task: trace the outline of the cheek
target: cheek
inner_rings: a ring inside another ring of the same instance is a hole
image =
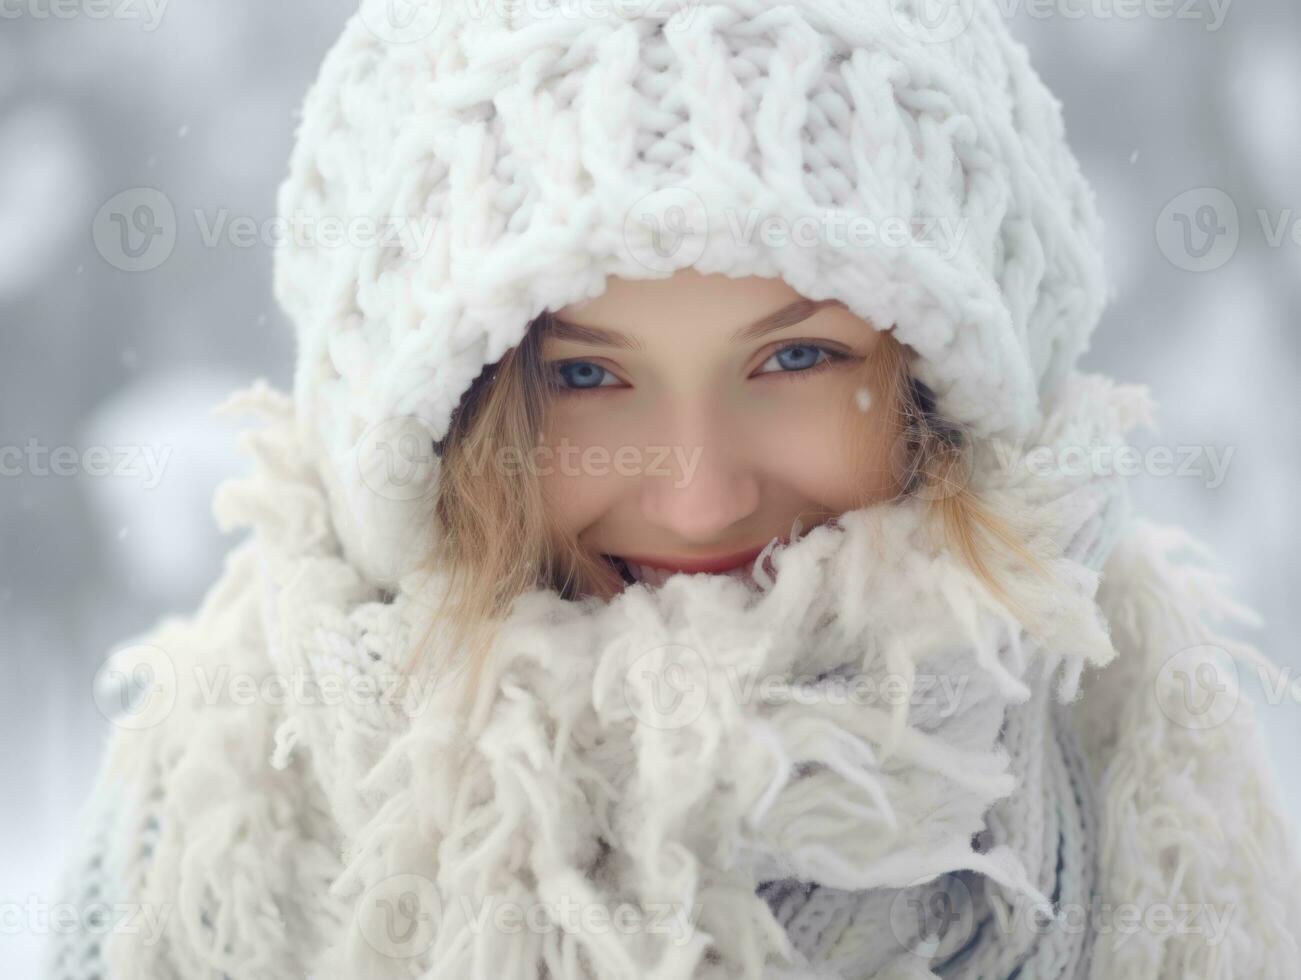
[[[756,417],[756,441],[768,475],[801,496],[840,513],[860,506],[865,493],[872,500],[888,495],[889,444],[886,427],[888,412],[874,397],[865,413],[855,410],[854,393],[862,385],[851,376],[843,378],[791,382],[794,389],[771,401],[771,408]]]
[[[547,506],[553,518],[562,531],[575,536],[598,520],[609,508],[615,494],[609,480],[580,473],[576,474],[562,473],[559,461],[542,459],[541,464],[545,468],[550,462],[551,473],[543,472],[540,479]]]
[[[551,409],[538,457],[539,481],[553,517],[563,529],[576,534],[595,523],[611,508],[629,484],[616,473],[629,467],[619,453],[620,447],[629,444],[629,436],[604,413],[581,408],[569,412],[563,405]]]
[[[846,450],[839,423],[825,414],[804,416],[801,412],[785,413],[756,435],[757,455],[767,476],[804,498],[838,510],[844,510],[841,504],[846,498],[853,481]]]

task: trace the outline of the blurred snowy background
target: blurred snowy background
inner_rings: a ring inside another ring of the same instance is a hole
[[[166,261],[150,272],[121,272],[95,250],[96,214],[121,191],[146,186],[165,192],[178,214],[268,222],[289,152],[296,107],[353,2],[324,0],[309,4],[128,4],[139,19],[94,18],[91,3],[73,3],[71,16],[52,17],[48,0],[5,0],[0,18],[0,446],[23,451],[22,473],[0,477],[0,605],[8,646],[0,710],[9,751],[0,755],[0,903],[45,896],[74,810],[85,796],[108,730],[91,697],[91,678],[107,653],[166,613],[192,610],[232,543],[213,528],[208,501],[217,480],[243,466],[232,447],[233,424],[207,414],[228,391],[261,375],[287,387],[293,351],[292,333],[271,299],[271,249],[222,237],[212,246],[190,221]],[[1220,480],[1203,463],[1198,475],[1135,478],[1135,495],[1150,517],[1187,524],[1216,550],[1242,599],[1265,616],[1265,630],[1243,633],[1296,675],[1301,622],[1294,487],[1301,485],[1301,395],[1301,6],[1293,0],[1140,2],[1000,0],[1064,108],[1069,137],[1101,199],[1115,296],[1084,365],[1149,384],[1162,409],[1150,445],[1210,447],[1230,464]],[[1301,813],[1301,788],[1294,748],[1301,743],[1301,708],[1288,699],[1270,706],[1247,670],[1244,687],[1260,705],[1293,812]],[[34,977],[36,936],[7,924],[0,937],[0,975]],[[126,474],[118,447],[138,447]],[[1209,216],[1229,233],[1207,237]]]

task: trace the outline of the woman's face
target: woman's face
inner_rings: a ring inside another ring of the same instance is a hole
[[[545,373],[554,386],[542,434],[541,482],[554,518],[590,552],[626,560],[638,581],[663,582],[663,570],[717,573],[745,564],[774,537],[787,541],[797,517],[804,529],[897,492],[889,467],[888,409],[881,394],[865,391],[861,368],[885,340],[876,329],[838,304],[823,304],[802,320],[798,308],[773,322],[772,316],[804,298],[780,279],[702,275],[687,268],[666,279],[610,280],[601,296],[554,311],[554,326],[543,334],[541,352]],[[868,436],[866,453],[853,453],[844,419],[847,404],[855,407]]]

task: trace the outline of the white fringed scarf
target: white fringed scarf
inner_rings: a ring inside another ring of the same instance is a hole
[[[469,723],[457,723],[449,687],[416,675],[397,688],[398,666],[440,580],[409,575],[393,595],[378,590],[341,556],[319,480],[295,439],[290,400],[260,385],[226,405],[263,414],[267,425],[247,435],[257,471],[222,487],[215,506],[223,525],[255,527],[194,621],[167,623],[149,638],[175,665],[178,698],[159,725],[115,734],[104,777],[121,795],[122,826],[157,826],[150,855],[119,832],[106,858],[132,899],[172,909],[160,943],[115,934],[105,950],[114,977],[359,978],[1013,977],[1062,978],[1286,977],[1301,915],[1288,871],[1297,867],[1248,702],[1211,730],[1186,725],[1165,662],[1173,651],[1204,642],[1265,664],[1259,654],[1201,626],[1200,614],[1250,616],[1218,592],[1209,573],[1172,561],[1173,532],[1133,520],[1118,476],[1037,474],[1016,455],[972,473],[982,499],[1038,529],[1030,543],[1056,580],[1050,583],[996,558],[991,568],[1040,626],[1033,639],[961,560],[936,543],[918,500],[852,512],[770,553],[761,592],[724,577],[676,575],[658,590],[636,585],[609,603],[537,591],[521,596],[502,632]],[[1062,391],[1029,447],[1113,445],[1151,409],[1143,389],[1078,374]],[[1221,930],[1109,929],[1105,905],[1214,906]],[[245,674],[255,682],[310,677],[309,697],[206,698],[214,679]]]

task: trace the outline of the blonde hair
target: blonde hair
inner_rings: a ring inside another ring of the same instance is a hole
[[[497,628],[516,597],[536,587],[549,587],[570,600],[605,587],[622,587],[620,576],[605,558],[589,553],[553,522],[540,482],[525,463],[539,439],[552,386],[539,353],[550,316],[546,311],[532,322],[522,341],[473,382],[456,409],[447,436],[434,448],[441,457],[439,484],[430,518],[436,522],[434,547],[426,569],[445,576],[443,592],[420,639],[412,646],[410,667],[427,650],[435,625],[442,628],[440,648],[454,653],[433,668],[465,675],[467,699],[477,689]],[[893,494],[884,503],[922,494],[934,528],[1006,607],[1024,617],[1025,612],[993,575],[987,557],[989,545],[995,543],[1042,574],[1049,572],[1021,541],[1026,531],[988,509],[968,484],[973,448],[963,429],[937,413],[933,391],[910,374],[911,352],[888,329],[860,368],[862,386],[887,407]],[[864,450],[874,433],[863,422],[863,409],[851,402],[843,419],[855,450]],[[864,482],[859,506],[867,506],[874,491]],[[519,475],[506,473],[518,461]],[[867,458],[859,451],[851,459]]]

